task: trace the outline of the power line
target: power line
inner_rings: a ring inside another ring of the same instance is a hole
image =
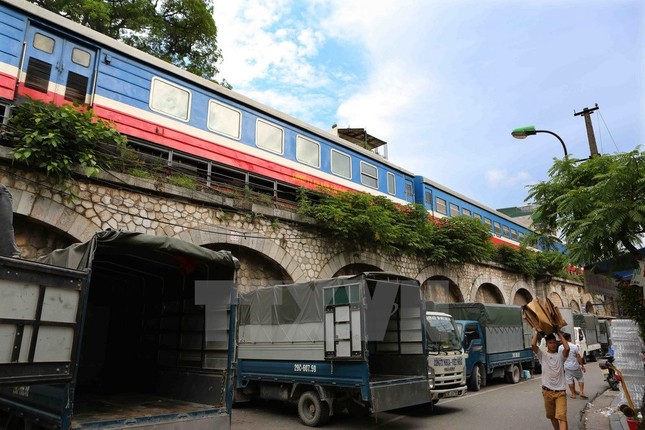
[[[611,133],[611,132],[606,123],[603,116],[602,115],[599,110],[599,112],[598,113],[600,118],[605,126],[610,137],[612,141],[613,142],[617,152],[621,152],[620,151]]]

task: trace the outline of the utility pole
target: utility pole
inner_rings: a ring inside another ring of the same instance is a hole
[[[592,112],[599,109],[597,102],[594,108],[590,109],[586,107],[580,112],[574,112],[574,116],[584,116],[588,138],[590,151],[590,158],[594,157],[599,155],[597,148],[595,137],[591,120],[590,116]]]

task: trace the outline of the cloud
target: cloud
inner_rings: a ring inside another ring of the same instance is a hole
[[[537,183],[530,173],[523,171],[509,172],[504,169],[491,169],[485,171],[485,180],[488,187],[492,189],[497,189],[501,188],[504,189],[515,188],[519,186],[525,186]]]

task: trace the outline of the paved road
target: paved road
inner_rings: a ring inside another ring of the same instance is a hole
[[[333,417],[325,429],[394,429],[419,429],[423,428],[452,429],[472,428],[483,429],[551,429],[550,421],[545,418],[540,387],[540,378],[538,374],[529,380],[522,380],[519,384],[509,385],[502,382],[495,382],[478,392],[469,392],[463,397],[440,402],[436,407],[434,413],[430,413],[426,405],[383,413],[376,417],[354,418],[346,414]],[[232,424],[233,430],[263,430],[278,429],[285,430],[306,428],[299,421],[295,407],[274,402],[258,401],[247,405],[235,407],[233,411]],[[586,391],[592,401],[595,396],[608,388],[607,384],[603,381],[597,363],[588,363],[586,375]],[[588,401],[577,399],[568,399],[569,430],[583,429],[579,426],[581,414]]]

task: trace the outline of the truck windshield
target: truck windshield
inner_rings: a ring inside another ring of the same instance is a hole
[[[432,352],[447,351],[460,350],[461,344],[456,325],[451,317],[432,315],[426,315],[426,338],[429,351]]]

